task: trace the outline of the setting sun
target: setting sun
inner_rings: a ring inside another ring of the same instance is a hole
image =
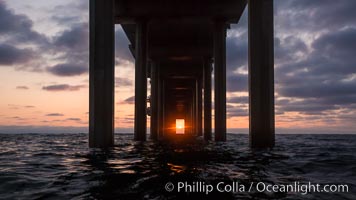
[[[185,120],[183,119],[176,119],[176,134],[184,134],[185,132],[184,127],[185,129]]]

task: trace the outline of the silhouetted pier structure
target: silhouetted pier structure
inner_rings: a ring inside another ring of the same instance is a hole
[[[115,66],[114,41],[115,24],[121,24],[131,44],[129,47],[135,59],[135,108],[134,139],[141,141],[146,141],[147,79],[151,81],[150,111],[151,115],[151,139],[158,139],[175,134],[175,119],[185,119],[185,134],[202,135],[207,140],[212,140],[212,73],[214,77],[214,112],[215,141],[226,141],[226,32],[230,25],[239,21],[243,11],[248,3],[249,51],[249,85],[250,143],[251,147],[274,147],[274,67],[273,0],[122,0],[90,0],[90,98],[89,143],[90,147],[108,147],[114,145],[114,70]]]

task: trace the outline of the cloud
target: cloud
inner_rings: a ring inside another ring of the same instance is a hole
[[[52,16],[51,19],[61,25],[66,25],[76,23],[79,21],[80,21],[80,16],[62,16],[54,15],[56,16]]]
[[[21,90],[29,90],[29,87],[25,86],[17,86],[16,89]]]
[[[244,117],[248,116],[248,109],[239,107],[240,106],[234,106],[236,107],[227,108],[227,116],[228,118],[237,117]]]
[[[28,109],[35,108],[35,106],[29,105],[20,105],[12,104],[8,104],[8,107],[11,109],[17,110],[20,109]]]
[[[121,26],[117,26],[115,33],[115,54],[116,64],[119,65],[127,61],[133,63],[134,61],[134,59],[129,49],[129,40],[128,40],[126,35]]]
[[[9,66],[17,64],[22,64],[27,62],[34,58],[34,53],[31,49],[25,48],[26,49],[21,49],[11,45],[5,44],[0,44],[0,66]]]
[[[312,45],[314,51],[303,64],[310,65],[314,65],[310,70],[316,74],[341,75],[348,75],[351,73],[356,73],[356,56],[355,58],[356,50],[356,40],[355,36],[356,32],[356,28],[349,28],[330,32],[322,35],[313,42]]]
[[[68,28],[58,33],[52,39],[52,43],[48,45],[47,49],[50,54],[55,57],[56,62],[60,61],[61,63],[50,67],[46,67],[45,70],[50,73],[57,76],[77,76],[87,74],[89,70],[88,66],[89,56],[89,27],[87,21],[82,23],[77,23],[73,24]]]
[[[54,92],[61,91],[77,91],[81,89],[87,87],[84,85],[74,85],[62,84],[59,84],[55,85],[51,85],[42,87],[43,90]]]
[[[298,60],[292,59],[276,69],[276,73],[277,91],[280,96],[298,98],[300,101],[290,103],[282,106],[281,110],[288,111],[297,111],[306,113],[316,111],[321,112],[331,110],[339,110],[356,103],[356,78],[352,76],[356,73],[356,59],[354,55],[356,54],[356,40],[354,36],[356,33],[356,29],[352,28],[343,29],[324,33],[312,41],[311,46],[311,51]],[[283,48],[288,48],[288,44],[287,46]]]
[[[356,94],[356,81],[351,82],[333,81],[329,81],[321,82],[317,83],[310,80],[305,80],[305,82],[299,82],[299,84],[287,85],[283,86],[279,91],[279,94],[289,97],[310,98],[324,98],[338,96],[343,96],[345,99],[347,95],[351,95]]]
[[[296,112],[300,114],[316,116],[312,120],[331,119],[336,120],[350,120],[342,114],[344,110],[354,110],[356,103],[356,68],[356,41],[355,37],[356,33],[356,13],[353,11],[356,5],[355,1],[340,0],[340,1],[325,0],[321,1],[294,0],[286,1],[276,1],[275,18],[275,64],[276,68],[275,72],[276,92],[278,93],[276,103],[277,112]],[[306,118],[300,118],[294,120],[306,120]],[[282,100],[279,98],[288,98]]]
[[[231,36],[226,38],[226,54],[227,73],[232,72],[236,70],[238,68],[243,68],[247,70],[248,49],[247,31],[241,35],[237,36]],[[238,30],[238,28],[234,28],[236,29],[230,31],[234,32]]]
[[[49,68],[47,68],[47,71],[54,75],[61,76],[76,76],[88,73],[88,66],[76,64],[69,63],[65,63],[63,64],[59,64]]]
[[[128,98],[123,101],[124,103],[129,104],[134,104],[135,100],[135,96],[132,96]]]
[[[79,118],[66,118],[66,121],[81,121],[81,119]]]
[[[284,38],[280,38],[276,37],[274,38],[274,42],[275,64],[280,65],[287,62],[293,61],[295,62],[303,56],[308,53],[308,48],[304,41],[301,39],[297,37],[293,36],[288,36]]]
[[[26,118],[21,117],[17,116],[13,116],[15,117],[9,117],[9,119],[12,119],[21,121],[25,121],[28,119]]]
[[[89,28],[89,27],[88,23],[78,23],[80,24],[75,24],[68,29],[58,34],[54,39],[54,45],[58,48],[63,48],[66,50],[73,50],[78,51],[88,50]]]
[[[66,2],[56,6],[52,7],[51,13],[54,15],[50,18],[55,21],[59,24],[63,24],[65,25],[72,24],[84,21],[88,22],[89,8],[89,1],[84,0],[81,0],[77,1],[66,1]]]
[[[60,113],[48,113],[50,114],[46,114],[45,116],[54,117],[60,116],[64,116],[64,114]]]
[[[133,86],[133,82],[131,80],[127,78],[116,77],[115,80],[115,87],[121,87],[125,86],[123,87],[128,86]]]
[[[276,28],[286,30],[298,32],[299,28],[305,29],[316,32],[325,29],[327,30],[339,28],[355,23],[356,15],[354,9],[356,6],[356,2],[351,0],[341,0],[337,1],[331,0],[315,0],[311,1],[307,0],[291,0],[287,1],[283,0],[279,0],[275,2],[276,12]]]
[[[238,73],[233,74],[227,75],[227,91],[230,92],[236,92],[247,91],[248,89],[248,76],[244,74]]]
[[[47,38],[43,35],[33,30],[33,21],[24,15],[15,14],[12,10],[8,9],[4,1],[0,1],[0,36],[5,37],[7,41],[14,44],[23,43],[28,43],[43,44],[47,43]]]
[[[87,22],[78,22],[70,25],[69,27],[62,31],[52,38],[52,43],[48,46],[48,50],[53,56],[54,54],[56,62],[60,61],[61,63],[50,67],[46,67],[46,71],[54,75],[59,76],[77,76],[87,74],[89,70],[89,26]]]
[[[41,58],[42,53],[42,49],[47,47],[49,43],[48,39],[45,35],[38,32],[34,30],[33,22],[27,15],[17,14],[12,10],[8,8],[6,2],[0,0],[0,66],[14,66],[16,70],[23,70],[37,72],[42,70],[40,64],[47,62]]]
[[[278,107],[278,111],[285,112],[298,112],[304,114],[321,114],[325,111],[332,110],[337,108],[336,105],[324,103],[321,101],[317,99],[302,99],[300,100],[290,100],[276,101],[276,106]]]
[[[235,96],[237,97],[233,97],[227,98],[227,103],[242,104],[248,104],[249,102],[248,96]]]
[[[286,112],[296,112],[300,114],[311,115],[321,118],[336,116],[342,118],[341,112],[346,109],[353,109],[356,104],[356,53],[356,17],[356,13],[350,10],[355,7],[356,2],[342,0],[337,2],[327,0],[323,1],[292,0],[288,1],[276,0],[275,5],[275,37],[274,41],[275,59],[276,107],[276,114],[282,114]],[[246,17],[247,9],[239,25],[235,25],[228,31],[227,44],[227,92],[248,92],[248,77],[245,73],[247,69],[248,53],[247,22]],[[245,107],[248,103],[248,97],[231,97],[227,99],[228,105],[228,116],[246,116],[245,108],[237,107],[230,104],[241,104]],[[287,98],[284,102],[278,99]],[[304,120],[300,117],[293,120]]]

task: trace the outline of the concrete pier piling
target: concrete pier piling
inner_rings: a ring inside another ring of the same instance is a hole
[[[90,3],[90,47],[89,88],[89,147],[109,147],[114,145],[114,138],[113,134],[114,130],[114,38],[114,9],[113,11],[114,0],[109,0],[105,1],[91,0]]]
[[[249,22],[249,68],[249,97],[250,133],[250,146],[256,148],[273,147],[275,139],[274,104],[274,47],[273,24],[273,0],[256,1],[250,0],[249,3],[249,14],[248,18]]]

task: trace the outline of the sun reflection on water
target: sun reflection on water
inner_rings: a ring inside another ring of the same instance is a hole
[[[177,173],[181,173],[185,171],[187,168],[187,167],[183,165],[179,165],[171,163],[167,163],[167,165],[170,169],[172,171]]]

